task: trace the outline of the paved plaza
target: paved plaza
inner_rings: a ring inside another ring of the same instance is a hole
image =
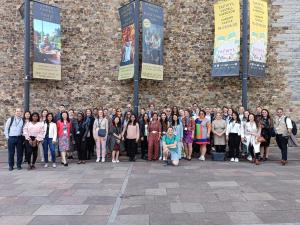
[[[289,156],[290,160],[287,166],[281,166],[278,160],[280,155],[278,148],[273,148],[269,161],[258,166],[245,162],[236,163],[207,161],[201,162],[195,159],[190,162],[182,160],[179,167],[163,166],[161,162],[147,162],[138,160],[137,162],[122,162],[118,164],[90,162],[84,165],[79,165],[72,163],[67,167],[59,166],[55,168],[44,168],[39,163],[36,170],[32,171],[22,170],[9,172],[6,161],[6,153],[1,151],[0,190],[0,225],[113,225],[218,225],[253,224],[283,224],[287,225],[300,224],[300,148],[290,149]]]

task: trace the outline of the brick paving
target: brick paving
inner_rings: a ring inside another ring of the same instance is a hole
[[[147,162],[139,160],[135,162],[127,162],[125,157],[120,164],[87,162],[84,166],[70,163],[69,167],[43,168],[43,164],[38,164],[36,170],[32,171],[22,170],[9,172],[6,161],[7,153],[4,151],[0,152],[0,225],[119,225],[228,225],[265,224],[288,225],[300,224],[300,148],[290,149],[289,154],[290,161],[287,166],[280,166],[278,161],[280,156],[278,148],[272,148],[270,160],[258,166],[245,162],[240,163],[207,161],[201,162],[195,159],[190,162],[182,160],[179,167],[163,166],[161,162]]]

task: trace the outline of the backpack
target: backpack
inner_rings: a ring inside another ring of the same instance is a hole
[[[296,121],[291,120],[292,126],[292,133],[295,137],[297,134],[297,126],[295,122]],[[287,127],[286,119],[287,121],[287,117],[285,117],[285,123]]]
[[[9,136],[11,126],[12,126],[14,120],[14,116],[12,116],[10,122],[10,124],[8,130],[8,134]]]

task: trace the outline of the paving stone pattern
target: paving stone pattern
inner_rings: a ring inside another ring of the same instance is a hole
[[[5,160],[7,156],[4,152],[0,153],[0,225],[126,225],[237,225],[256,224],[293,225],[300,224],[300,148],[289,149],[290,162],[284,167],[279,164],[280,155],[277,148],[272,148],[270,160],[259,166],[254,165],[247,162],[233,163],[227,161],[223,162],[214,162],[209,159],[203,163],[195,159],[190,162],[181,160],[179,167],[163,166],[161,162],[147,162],[140,160],[134,163],[128,162],[124,156],[119,164],[89,162],[83,166],[71,162],[69,167],[43,168],[42,164],[38,164],[35,171],[20,170],[9,171]]]

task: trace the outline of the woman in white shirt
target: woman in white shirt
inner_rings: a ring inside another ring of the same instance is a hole
[[[44,122],[44,134],[45,134],[43,143],[43,147],[45,164],[44,168],[48,167],[48,149],[50,149],[51,157],[53,163],[52,166],[54,169],[56,166],[55,145],[57,141],[57,128],[56,123],[53,122],[54,117],[52,113],[48,113],[46,116],[46,120]]]
[[[259,165],[260,151],[260,142],[259,142],[256,140],[260,137],[261,131],[261,129],[259,125],[255,119],[255,115],[251,113],[250,112],[248,122],[246,123],[244,127],[244,131],[242,135],[242,139],[243,141],[246,145],[250,154],[247,159],[250,161],[251,161],[257,165]]]
[[[98,113],[98,118],[95,119],[93,127],[93,134],[96,144],[97,154],[97,158],[96,162],[100,162],[100,152],[102,149],[102,157],[101,162],[105,162],[106,150],[106,143],[108,132],[108,121],[104,116],[103,110],[99,110]]]
[[[232,116],[232,118],[227,126],[226,135],[228,141],[229,149],[229,157],[232,159],[229,161],[234,162],[239,162],[239,157],[241,137],[242,129],[241,121],[240,120],[237,112],[233,111]]]

